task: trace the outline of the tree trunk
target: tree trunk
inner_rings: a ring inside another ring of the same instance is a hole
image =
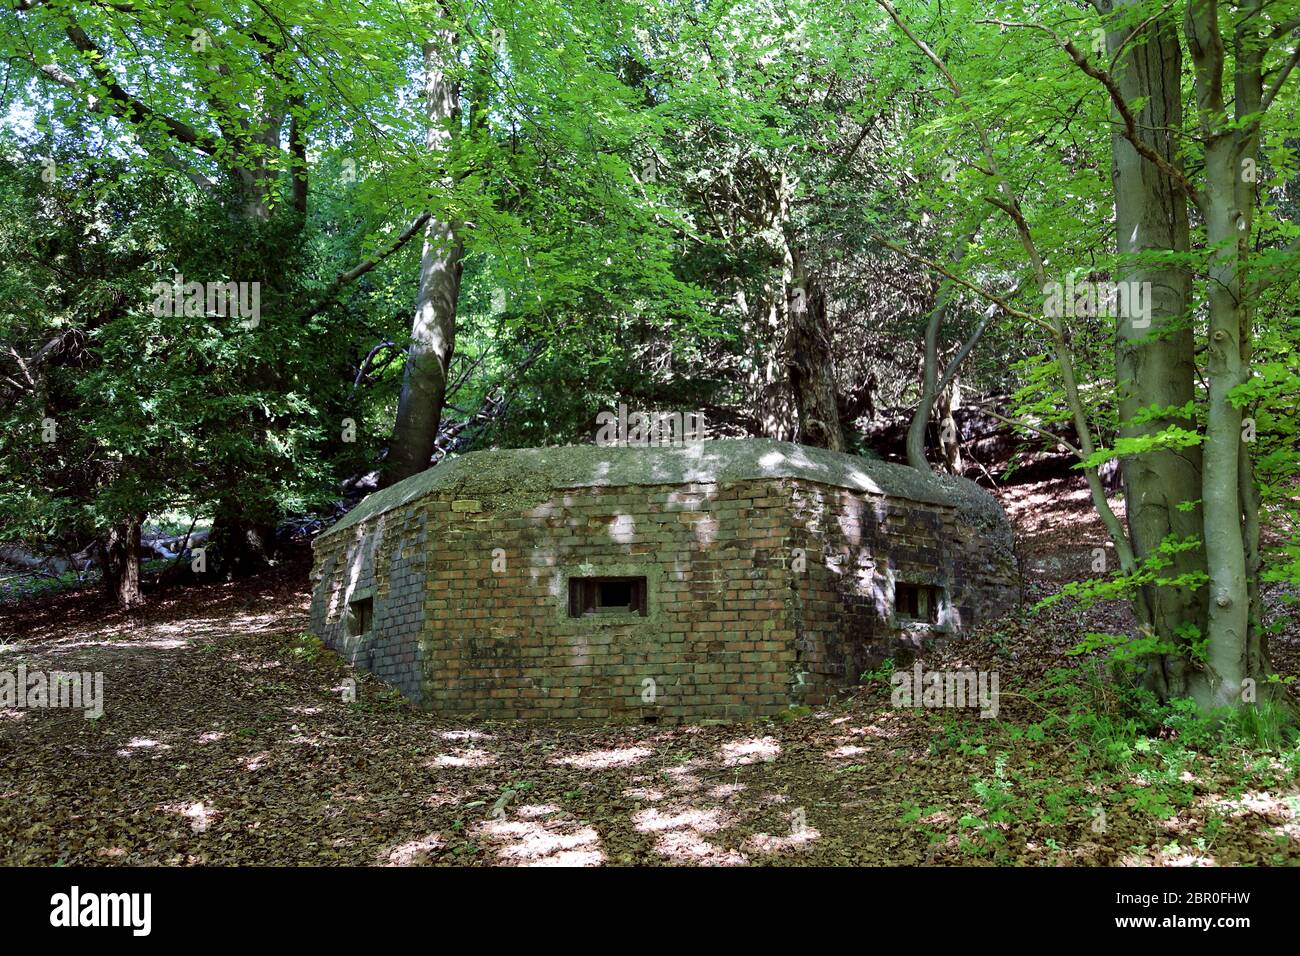
[[[1207,694],[1212,703],[1233,703],[1245,676],[1246,636],[1249,602],[1245,563],[1245,543],[1241,524],[1240,465],[1242,413],[1229,399],[1230,392],[1243,382],[1240,315],[1237,304],[1241,287],[1236,266],[1237,218],[1233,193],[1235,165],[1232,161],[1233,141],[1226,137],[1210,144],[1206,154],[1207,198],[1207,237],[1210,248],[1223,247],[1211,253],[1209,298],[1208,401],[1202,493],[1207,564],[1210,581],[1208,628],[1208,672],[1199,700]]]
[[[928,317],[924,335],[922,385],[917,407],[912,417],[906,437],[906,451],[908,463],[913,468],[926,473],[932,472],[926,453],[926,435],[937,392],[938,368],[938,339],[943,323],[944,315],[953,292],[951,283],[946,281],[939,290],[938,297]]]
[[[1248,594],[1246,673],[1257,679],[1274,671],[1262,623],[1263,611],[1260,593],[1260,499],[1250,445],[1243,441],[1239,449],[1239,489]],[[1263,98],[1263,61],[1267,46],[1247,29],[1235,31],[1235,61],[1234,108],[1239,121],[1251,116],[1261,109]],[[1239,249],[1244,260],[1248,254],[1257,196],[1257,176],[1244,173],[1248,163],[1252,169],[1258,163],[1259,135],[1257,128],[1245,127],[1236,132],[1238,146],[1236,186],[1236,200],[1240,218],[1238,223]],[[1241,352],[1244,375],[1248,377],[1252,355],[1254,304],[1257,288],[1252,287],[1241,303]],[[1252,0],[1246,10],[1258,29],[1263,0]],[[1280,692],[1278,685],[1266,685],[1270,692]]]
[[[1121,280],[1150,284],[1150,324],[1121,315],[1116,318],[1115,359],[1121,437],[1155,434],[1171,425],[1196,430],[1195,418],[1161,417],[1141,425],[1128,424],[1141,408],[1184,407],[1194,399],[1195,370],[1194,336],[1188,318],[1192,278],[1184,267],[1131,261],[1128,257],[1153,251],[1189,252],[1188,198],[1171,178],[1139,154],[1117,125],[1112,138],[1112,171]],[[1107,41],[1112,54],[1124,44],[1115,77],[1127,103],[1143,103],[1137,122],[1142,140],[1177,169],[1183,168],[1178,137],[1183,125],[1181,93],[1181,49],[1176,18],[1168,14],[1146,24],[1135,37],[1130,26],[1110,33]],[[1174,451],[1154,451],[1122,461],[1129,532],[1137,561],[1149,559],[1170,535],[1183,539],[1200,535],[1201,453],[1196,447]],[[1135,609],[1140,625],[1164,640],[1179,644],[1179,625],[1205,626],[1205,596],[1202,590],[1149,585],[1139,594]],[[1188,674],[1185,651],[1153,659],[1146,682],[1162,697],[1186,694]],[[1204,572],[1204,552],[1198,549],[1173,554],[1170,575]],[[1115,11],[1122,13],[1143,0],[1116,0]]]
[[[961,407],[960,390],[960,379],[954,376],[948,386],[939,395],[939,405],[941,412],[939,426],[939,443],[945,469],[948,474],[961,475],[963,468],[960,441],[955,413]]]
[[[843,452],[846,446],[839,414],[833,357],[832,338],[825,295],[819,284],[804,275],[802,265],[796,256],[796,285],[788,305],[790,330],[787,363],[791,394],[798,418],[797,441],[801,444]]]
[[[767,342],[766,354],[762,356],[755,397],[755,415],[764,437],[785,441],[794,441],[798,437],[790,385],[788,362],[789,340],[792,330],[788,321],[787,301],[787,286],[784,280],[780,284],[766,283],[761,303],[764,308],[760,321],[766,328],[758,338]]]
[[[132,609],[143,604],[144,600],[140,585],[140,555],[141,531],[144,514],[131,516],[110,528],[106,540],[101,544],[102,556],[103,582],[107,592],[122,609]]]
[[[418,295],[397,415],[383,471],[382,486],[391,485],[428,468],[433,454],[447,388],[447,373],[453,354],[462,265],[463,247],[455,225],[434,216],[426,226]],[[442,30],[424,45],[426,109],[429,125],[427,143],[431,152],[442,152],[451,144],[458,115],[459,84],[444,65],[453,65],[457,41],[455,34]]]
[[[1204,145],[1204,186],[1199,197],[1209,251],[1207,379],[1208,403],[1205,434],[1202,497],[1204,504],[1204,535],[1209,582],[1206,662],[1193,684],[1192,694],[1204,706],[1240,704],[1245,679],[1263,676],[1250,671],[1249,637],[1252,593],[1244,525],[1258,515],[1243,515],[1243,502],[1252,501],[1252,489],[1242,489],[1242,478],[1251,474],[1242,437],[1242,411],[1230,401],[1231,392],[1246,380],[1250,348],[1245,295],[1250,292],[1246,267],[1253,200],[1239,188],[1239,164],[1250,146],[1228,118],[1223,96],[1225,49],[1216,2],[1189,0],[1184,24],[1195,71],[1195,92]],[[1258,76],[1249,78],[1251,56],[1243,63],[1237,56],[1238,123],[1259,103]]]
[[[939,363],[939,338],[949,306],[957,294],[957,285],[945,277],[940,286],[932,309],[928,316],[924,336],[922,386],[917,408],[912,418],[907,435],[906,448],[908,465],[925,473],[931,472],[925,449],[925,438],[935,400],[941,389]],[[951,258],[954,268],[962,261],[971,242],[989,214],[985,211],[976,225],[964,232],[951,253]],[[944,377],[953,374],[972,348],[982,332],[984,323],[981,323],[967,345],[961,349]]]
[[[217,506],[207,547],[211,552],[211,558],[208,562],[209,571],[217,573],[227,579],[250,576],[264,570],[274,562],[276,549],[276,521],[270,505],[260,507],[233,500],[222,500]]]

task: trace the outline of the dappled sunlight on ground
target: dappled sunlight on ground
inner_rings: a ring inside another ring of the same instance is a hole
[[[438,834],[432,834],[393,848],[387,855],[386,861],[389,866],[408,866],[419,865],[427,863],[431,854],[439,850],[444,846],[444,842]]]
[[[748,861],[742,853],[719,846],[705,838],[705,834],[712,834],[731,826],[731,820],[719,809],[681,808],[667,813],[653,807],[633,814],[632,822],[637,831],[656,835],[655,850],[670,862],[712,865],[738,865]]]
[[[476,741],[493,739],[492,735],[480,731],[472,730],[455,730],[453,731],[439,731],[434,735],[440,739],[452,741],[474,740]]]
[[[781,749],[779,744],[772,736],[735,741],[727,744],[720,748],[724,766],[738,766],[763,761],[775,760]]]
[[[829,752],[828,756],[833,759],[847,759],[864,755],[871,752],[866,748],[852,745],[843,745]]]
[[[143,752],[171,750],[171,746],[154,739],[142,737],[136,737],[127,741],[124,746],[117,751],[118,756],[131,756]]]
[[[711,788],[708,792],[709,799],[724,801],[738,795],[746,790],[747,786],[743,784],[724,784]]]
[[[684,809],[666,813],[657,809],[647,809],[633,815],[632,822],[637,829],[643,832],[656,832],[687,827],[698,832],[712,832],[723,828],[723,823],[720,817],[721,811],[717,809],[704,810]]]
[[[663,791],[655,788],[635,787],[623,790],[622,795],[629,799],[640,802],[657,802],[666,798]]]
[[[822,835],[817,830],[804,825],[796,818],[792,823],[791,833],[783,835],[774,835],[766,833],[753,834],[746,843],[746,848],[753,854],[780,854],[808,847]]]
[[[552,762],[562,765],[591,770],[631,766],[651,755],[652,751],[643,747],[631,747],[614,750],[596,751],[569,757],[557,758]]]
[[[0,645],[0,653],[20,654],[25,657],[39,659],[43,655],[51,655],[93,649],[113,652],[137,654],[152,651],[170,651],[188,646],[192,642],[181,638],[139,638],[122,635],[113,635],[97,640],[91,639],[55,641],[47,641],[38,646],[19,644]]]
[[[0,710],[0,863],[122,865],[169,864],[542,865],[959,864],[990,861],[968,848],[975,824],[989,813],[972,784],[995,780],[1002,763],[1054,783],[1072,771],[1060,739],[984,745],[980,733],[999,722],[955,722],[952,714],[890,708],[888,686],[862,688],[855,699],[769,720],[723,725],[665,726],[453,720],[411,711],[374,681],[328,654],[306,655],[296,637],[308,626],[302,576],[179,592],[133,619],[67,601],[44,616],[25,611],[0,667],[38,659],[46,669],[104,670],[105,715],[91,722],[77,712]],[[1013,862],[1053,865],[1217,865],[1300,860],[1300,804],[1294,788],[1265,781],[1248,787],[1202,777],[1177,781],[1192,797],[1169,817],[1143,812],[1129,793],[1154,786],[1137,772],[1102,786],[1090,779],[1049,819],[1043,807],[996,831],[1013,846]],[[1015,713],[1012,676],[1047,643],[1040,622],[1004,628],[1003,645],[972,641],[946,650],[949,658],[1004,670],[1004,716]],[[1111,831],[1093,833],[1091,807],[1105,803]]]
[[[207,806],[203,802],[187,803],[173,803],[161,805],[158,809],[165,812],[176,814],[187,819],[194,833],[202,833],[206,831],[217,815]]]
[[[695,829],[682,829],[659,834],[656,844],[656,851],[663,857],[673,863],[703,865],[728,866],[741,865],[748,862],[747,857],[741,852],[721,847],[705,839]]]
[[[490,766],[496,761],[493,754],[486,750],[471,748],[465,748],[433,758],[428,765],[434,767],[478,768]]]
[[[240,763],[244,769],[250,772],[254,772],[263,769],[270,760],[272,755],[268,752],[261,752],[241,759]]]
[[[864,727],[852,727],[847,730],[847,734],[851,736],[866,736],[884,739],[896,739],[906,735],[906,728],[900,719],[898,714],[890,712],[882,715],[874,722]]]
[[[554,806],[520,807],[514,814],[522,819],[510,820],[503,816],[478,825],[476,832],[498,845],[497,856],[501,862],[517,865],[536,866],[592,866],[602,864],[605,860],[596,829],[563,817]]]

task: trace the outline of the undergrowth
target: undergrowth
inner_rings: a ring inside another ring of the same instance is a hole
[[[1110,659],[1099,667],[1051,668],[1038,685],[1016,693],[1036,705],[1037,720],[986,720],[954,716],[954,710],[926,712],[936,728],[930,744],[931,754],[951,753],[977,767],[969,776],[970,800],[960,809],[904,804],[901,818],[934,843],[954,847],[968,859],[1002,863],[1036,858],[1041,863],[1063,862],[1070,851],[1086,846],[1116,845],[1111,831],[1118,826],[1132,852],[1190,853],[1209,859],[1235,804],[1248,794],[1293,787],[1300,781],[1300,737],[1291,710],[1270,700],[1203,714],[1192,700],[1158,701],[1153,693],[1129,682]],[[1294,862],[1293,842],[1283,835],[1269,863]],[[893,669],[889,664],[866,676],[869,681],[888,681]],[[1300,809],[1300,796],[1283,797],[1292,814]],[[1169,831],[1180,835],[1170,842],[1163,838]]]

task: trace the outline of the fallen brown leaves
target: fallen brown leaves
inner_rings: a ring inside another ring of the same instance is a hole
[[[134,617],[107,613],[95,594],[75,594],[24,605],[0,625],[0,666],[105,672],[105,715],[89,721],[76,711],[9,711],[0,720],[0,863],[140,865],[485,865],[706,864],[916,865],[989,862],[961,847],[959,819],[982,811],[971,780],[994,775],[997,747],[954,749],[953,740],[978,739],[978,719],[955,722],[951,713],[891,709],[887,688],[868,688],[851,700],[798,719],[715,726],[662,727],[453,721],[411,711],[375,682],[359,679],[357,703],[346,703],[340,689],[351,674],[331,655],[318,655],[297,638],[306,626],[305,568],[301,563],[256,581],[170,591]],[[1242,863],[1300,859],[1300,831],[1294,806],[1275,793],[1256,793],[1226,808],[1212,780],[1194,805],[1170,822],[1119,807],[1104,836],[1091,832],[1090,795],[1048,820],[1024,820],[1002,826],[1010,862],[1048,865],[1199,862]],[[1085,626],[1076,611],[1054,609],[1045,619],[1007,621],[993,633],[951,645],[926,666],[996,668],[1003,674],[1002,720],[1027,725],[1041,717],[1041,707],[1024,695]],[[1002,761],[1011,770],[1049,779],[1075,773],[1067,744],[1052,739],[1020,742]],[[1225,818],[1210,850],[1184,859],[1167,849],[1179,836],[1199,832],[1212,812]],[[1065,544],[1036,538],[1035,560]],[[1029,588],[1050,588],[1049,574],[1034,572]],[[920,821],[903,822],[909,806],[925,809]],[[1122,626],[1124,609],[1109,609]]]

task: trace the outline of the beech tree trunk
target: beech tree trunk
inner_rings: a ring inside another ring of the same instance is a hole
[[[960,391],[960,379],[954,376],[948,386],[940,393],[938,405],[941,411],[939,422],[939,444],[945,469],[948,474],[961,475],[963,468],[960,440],[955,414],[961,406]]]
[[[939,365],[939,338],[949,308],[958,291],[955,283],[945,277],[939,288],[934,304],[927,318],[923,347],[923,367],[921,393],[907,433],[906,450],[908,465],[927,474],[932,471],[926,455],[926,434],[936,399],[956,375],[958,368],[973,349],[992,316],[991,311],[978,325],[941,376]],[[969,245],[988,216],[987,210],[982,210],[979,220],[964,232],[949,256],[955,268],[965,256]],[[961,461],[959,444],[957,450],[957,462]]]
[[[926,435],[937,393],[938,365],[938,340],[946,310],[953,293],[952,285],[945,281],[940,289],[935,303],[927,319],[923,348],[923,365],[921,394],[906,436],[906,450],[908,465],[927,474],[932,471],[926,455]]]
[[[448,369],[453,355],[463,252],[463,246],[456,225],[434,215],[426,225],[418,293],[398,410],[383,470],[382,486],[392,485],[429,467],[434,450],[446,394]],[[427,143],[431,153],[441,153],[449,147],[458,121],[459,84],[449,72],[457,45],[456,34],[441,30],[424,45],[426,110],[429,123]]]
[[[1254,200],[1243,206],[1239,180],[1242,159],[1254,159],[1251,147],[1228,117],[1223,94],[1225,49],[1217,2],[1190,0],[1185,11],[1185,28],[1195,74],[1195,92],[1204,148],[1204,186],[1199,197],[1210,252],[1208,294],[1207,407],[1202,490],[1206,560],[1209,579],[1206,664],[1193,685],[1193,696],[1205,705],[1233,705],[1241,701],[1244,679],[1261,676],[1250,672],[1248,657],[1251,588],[1247,572],[1242,480],[1248,449],[1242,441],[1242,411],[1229,399],[1232,391],[1246,380],[1249,342],[1245,302],[1251,291],[1244,280]],[[1250,63],[1236,63],[1238,122],[1259,102],[1258,77],[1242,76]]]
[[[1274,672],[1262,626],[1263,611],[1260,594],[1260,500],[1250,446],[1244,439],[1239,450],[1239,481],[1248,605],[1246,673],[1257,678]],[[1268,47],[1248,30],[1239,30],[1234,33],[1236,70],[1234,88],[1235,111],[1239,120],[1256,114],[1263,106],[1263,59]],[[1258,164],[1259,136],[1257,128],[1244,127],[1235,132],[1238,145],[1238,167],[1236,179],[1236,201],[1240,216],[1238,224],[1239,250],[1243,257],[1247,256],[1257,197],[1257,176],[1247,174],[1247,167],[1253,168]],[[1250,375],[1254,316],[1254,300],[1261,287],[1252,281],[1241,304],[1241,351],[1244,376]],[[1253,0],[1246,8],[1258,29],[1262,0]],[[1265,685],[1272,691],[1278,691],[1277,685]]]
[[[1190,242],[1186,195],[1170,176],[1141,156],[1124,134],[1116,113],[1112,160],[1118,249],[1122,262],[1118,280],[1150,284],[1150,325],[1122,315],[1116,318],[1115,360],[1121,436],[1151,435],[1173,425],[1195,431],[1196,419],[1164,415],[1142,425],[1128,424],[1141,409],[1183,407],[1195,396],[1195,340],[1188,316],[1192,278],[1183,266],[1124,260],[1134,255],[1153,252],[1188,253]],[[1182,60],[1176,15],[1169,14],[1148,23],[1135,36],[1130,26],[1109,33],[1107,46],[1111,54],[1124,47],[1114,75],[1126,102],[1143,104],[1137,115],[1140,139],[1177,169],[1183,168],[1178,135],[1183,125],[1181,92]],[[1122,460],[1128,528],[1136,560],[1150,558],[1170,535],[1186,540],[1201,533],[1201,453],[1197,447],[1175,451],[1155,451]],[[1197,589],[1147,585],[1134,602],[1139,624],[1167,642],[1186,645],[1178,635],[1181,626],[1205,627],[1205,595]],[[1153,658],[1147,674],[1148,684],[1162,697],[1187,694],[1188,670],[1185,652]],[[1204,551],[1197,549],[1174,554],[1170,575],[1205,571]],[[1142,0],[1115,0],[1114,13],[1123,15]]]

